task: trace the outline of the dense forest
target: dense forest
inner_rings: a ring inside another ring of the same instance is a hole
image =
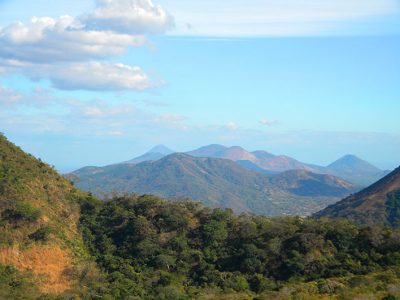
[[[134,196],[115,199],[106,203],[101,203],[90,197],[82,200],[81,230],[88,247],[105,276],[102,285],[92,287],[91,296],[98,295],[107,299],[276,299],[356,299],[397,299],[400,295],[400,231],[381,227],[360,227],[348,221],[340,220],[314,220],[295,217],[269,219],[264,217],[233,214],[231,210],[210,209],[193,202],[168,202],[152,196]]]

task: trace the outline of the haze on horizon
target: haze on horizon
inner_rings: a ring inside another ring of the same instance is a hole
[[[144,0],[53,1],[41,0],[29,3],[21,0],[0,0],[0,131],[25,150],[63,170],[70,170],[87,165],[105,165],[130,159],[145,152],[157,144],[164,144],[177,151],[185,151],[209,144],[239,145],[249,150],[265,150],[272,153],[288,155],[305,162],[326,165],[345,154],[352,153],[384,169],[392,169],[400,164],[400,100],[400,3],[395,0],[340,0],[336,1],[310,0],[301,1],[255,0],[212,1]]]

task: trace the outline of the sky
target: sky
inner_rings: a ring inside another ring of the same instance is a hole
[[[326,165],[348,153],[357,155],[384,169],[392,169],[400,164],[400,0],[233,0],[227,1],[157,0],[86,0],[52,1],[0,0],[0,130],[14,143],[64,172],[88,165],[105,165],[127,160],[139,155],[158,144],[164,144],[177,151],[185,151],[209,144],[239,145],[249,150],[261,149],[277,154],[285,154],[305,162]]]

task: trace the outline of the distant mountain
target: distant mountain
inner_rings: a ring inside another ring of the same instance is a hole
[[[187,154],[196,157],[219,157],[217,154],[227,149],[227,147],[222,145],[215,144],[211,144],[185,153]]]
[[[303,170],[315,173],[333,175],[342,178],[355,184],[361,187],[367,186],[387,175],[390,171],[384,171],[353,155],[346,155],[326,167],[304,163],[286,155],[275,155],[265,151],[261,150],[250,152],[239,146],[227,147],[223,145],[215,144],[211,144],[185,153],[195,157],[200,157],[221,158],[231,160],[248,169],[258,171],[267,174],[274,174],[292,170]],[[124,163],[132,164],[136,164],[147,161],[156,161],[166,156],[175,152],[163,145],[159,145],[142,155]]]
[[[314,215],[316,217],[347,218],[363,224],[377,224],[388,225],[396,227],[400,227],[400,168],[398,168],[371,186],[335,204],[330,206]]]
[[[317,171],[317,169],[311,166],[298,161],[290,157],[281,155],[280,157],[264,151],[258,150],[259,151],[250,152],[239,146],[227,147],[220,145],[212,145],[204,147],[186,153],[190,155],[200,157],[208,157],[229,159],[236,162],[241,161],[243,166],[248,167],[249,165],[249,169],[254,169],[254,165],[270,173],[282,172],[295,169],[301,169],[311,171]],[[254,164],[243,164],[243,161],[248,161]]]
[[[223,150],[217,153],[215,157],[227,159],[234,161],[243,160],[247,160],[252,162],[256,162],[257,161],[257,157],[243,148],[238,146],[234,146]]]
[[[163,145],[157,145],[150,150],[146,153],[140,156],[125,162],[123,163],[133,164],[137,164],[146,161],[155,161],[176,152]]]
[[[200,201],[209,206],[231,208],[237,212],[249,212],[273,216],[285,214],[293,214],[306,215],[335,202],[342,197],[354,191],[354,186],[339,179],[333,180],[333,176],[304,173],[296,185],[295,173],[293,173],[290,184],[259,172],[246,169],[234,162],[226,159],[194,157],[184,154],[173,154],[156,161],[149,161],[134,165],[124,164],[114,165],[102,168],[86,168],[78,170],[68,176],[80,188],[101,196],[113,192],[124,193],[153,194],[165,197],[186,197]],[[307,181],[310,177],[316,182],[320,182],[316,192],[314,187]],[[347,189],[347,193],[343,190]]]
[[[359,172],[376,173],[382,171],[369,163],[361,159],[354,155],[349,154],[342,157],[334,162],[328,166],[327,167],[328,171],[329,170],[348,173],[351,172]]]
[[[366,186],[378,180],[383,177],[389,173],[388,171],[384,171],[374,166],[366,161],[361,159],[354,155],[346,155],[341,158],[326,167],[326,172],[340,177],[353,182],[357,184],[362,186]]]
[[[166,155],[169,155],[175,153],[175,152],[176,151],[172,150],[164,145],[158,145],[152,148],[152,149],[147,152],[150,153],[158,153]]]

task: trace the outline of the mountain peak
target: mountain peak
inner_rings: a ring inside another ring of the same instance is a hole
[[[367,173],[378,173],[383,171],[368,162],[352,154],[347,154],[337,160],[329,165],[327,168],[331,170],[344,171],[348,170],[350,167],[353,171],[357,168],[357,171],[361,171]]]
[[[173,153],[176,151],[171,150],[171,149],[164,145],[160,144],[161,145],[157,145],[148,151],[147,153],[159,153],[164,155],[168,155]]]

